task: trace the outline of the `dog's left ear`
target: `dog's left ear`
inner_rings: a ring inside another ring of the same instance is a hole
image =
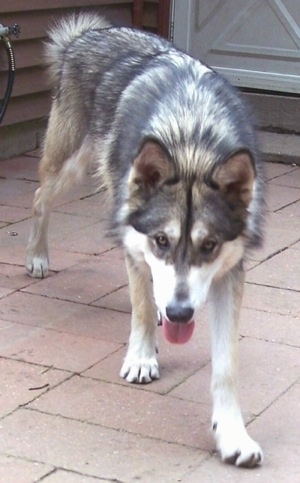
[[[229,158],[224,164],[217,168],[213,175],[213,181],[217,186],[223,196],[230,202],[240,201],[246,206],[248,206],[252,198],[253,187],[255,176],[255,172],[252,159],[249,153],[245,151],[240,151]]]
[[[167,153],[159,144],[154,141],[147,141],[143,146],[140,152],[133,162],[133,164],[129,179],[129,183],[141,188],[147,192],[151,192],[158,188],[162,183],[174,176],[174,166]]]

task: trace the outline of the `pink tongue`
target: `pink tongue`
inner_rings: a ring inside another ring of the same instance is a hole
[[[166,339],[171,343],[178,344],[183,344],[187,342],[192,336],[194,330],[195,324],[194,320],[188,323],[171,322],[163,317],[162,322],[164,335]]]

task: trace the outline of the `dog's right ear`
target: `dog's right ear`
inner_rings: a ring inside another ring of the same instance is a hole
[[[154,141],[146,141],[138,155],[133,162],[129,179],[129,184],[142,189],[146,192],[150,193],[154,191],[166,181],[174,176],[174,167],[170,158],[164,148]]]

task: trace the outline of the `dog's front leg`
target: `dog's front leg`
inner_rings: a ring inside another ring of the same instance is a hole
[[[127,254],[126,259],[126,263],[129,280],[131,301],[132,305],[132,322],[128,351],[121,369],[120,375],[129,382],[142,383],[148,383],[155,379],[159,379],[159,373],[156,355],[156,339],[155,335],[157,323],[157,310],[154,301],[152,287],[150,270],[146,264],[135,263],[131,257]]]
[[[213,409],[212,424],[217,446],[223,461],[239,466],[252,467],[260,463],[263,457],[262,451],[258,444],[250,438],[245,428],[238,400],[236,383],[237,379],[238,353],[238,324],[239,312],[243,289],[244,275],[241,267],[235,267],[231,272],[220,280],[214,282],[211,288],[210,298],[212,313],[212,381],[211,387],[213,402]]]

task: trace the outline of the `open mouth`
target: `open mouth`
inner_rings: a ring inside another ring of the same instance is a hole
[[[189,341],[193,334],[195,325],[195,321],[193,319],[188,322],[180,321],[173,322],[164,317],[161,318],[162,323],[163,331],[165,337],[168,342],[175,344],[183,344]]]

